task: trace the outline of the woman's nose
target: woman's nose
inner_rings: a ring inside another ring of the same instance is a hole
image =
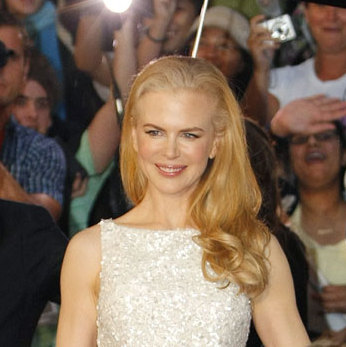
[[[313,134],[311,135],[309,135],[308,138],[307,143],[311,146],[315,145],[319,142],[318,141]]]
[[[169,159],[173,159],[179,156],[179,145],[177,139],[173,138],[168,138],[166,143],[165,150],[165,156]]]

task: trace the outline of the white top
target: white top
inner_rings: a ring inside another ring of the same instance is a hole
[[[298,65],[281,67],[271,70],[269,92],[277,97],[280,103],[280,107],[284,106],[288,103],[298,98],[302,98],[312,96],[318,94],[324,94],[330,97],[335,97],[346,100],[346,74],[339,78],[334,80],[322,81],[316,76],[314,65],[314,58],[311,58]]]
[[[300,237],[306,248],[306,253],[311,266],[309,284],[313,285],[314,282],[316,286],[321,288],[328,284],[337,285],[346,285],[346,241],[345,239],[335,244],[325,245],[321,245],[308,235],[303,229],[301,223],[301,207],[299,204],[290,218],[291,223],[290,227]],[[346,314],[340,313],[325,313],[326,322],[329,328],[335,331],[339,331],[346,328]],[[322,324],[317,316],[321,316],[318,305],[309,296],[309,318],[311,327],[316,328],[317,323]]]
[[[321,245],[308,235],[303,229],[301,225],[301,208],[299,204],[295,209],[294,212],[290,218],[290,228],[300,237],[306,248],[306,252],[309,260],[315,268],[319,270],[328,283],[335,285],[346,285],[346,239],[344,239],[335,244]]]
[[[97,323],[98,329],[97,346],[158,346],[229,346],[240,347],[246,345],[251,317],[251,306],[248,297],[243,294],[237,294],[239,288],[233,284],[224,289],[219,289],[220,285],[205,280],[201,270],[201,260],[202,250],[191,238],[200,233],[196,230],[190,229],[166,230],[155,230],[137,229],[118,225],[110,220],[101,222],[101,241],[102,255]]]

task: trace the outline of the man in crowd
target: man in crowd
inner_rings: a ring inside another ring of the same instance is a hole
[[[65,173],[65,159],[62,150],[54,140],[45,137],[30,129],[20,126],[9,113],[9,106],[17,96],[20,91],[25,80],[29,62],[26,34],[19,23],[9,14],[2,12],[0,16],[0,145],[0,198],[36,204],[44,206],[57,221],[62,208]]]

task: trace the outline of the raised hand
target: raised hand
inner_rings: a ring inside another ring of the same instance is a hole
[[[315,95],[315,96],[294,100],[283,107],[277,112],[271,122],[271,131],[278,136],[287,136],[292,134],[309,133],[325,131],[334,128],[334,125],[330,123],[335,120],[340,119],[346,116],[346,101],[343,101],[337,98],[331,98],[324,95]]]
[[[259,24],[265,19],[265,15],[258,15],[253,17],[250,21],[250,34],[248,40],[248,46],[251,52],[254,63],[255,71],[263,71],[268,72],[276,49],[280,48],[280,43],[272,39],[270,31],[264,27]]]

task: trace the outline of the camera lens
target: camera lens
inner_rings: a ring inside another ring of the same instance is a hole
[[[273,24],[272,29],[272,33],[271,35],[273,39],[278,39],[276,40],[284,41],[286,40],[289,33],[289,28],[287,24],[283,21],[277,21]]]

